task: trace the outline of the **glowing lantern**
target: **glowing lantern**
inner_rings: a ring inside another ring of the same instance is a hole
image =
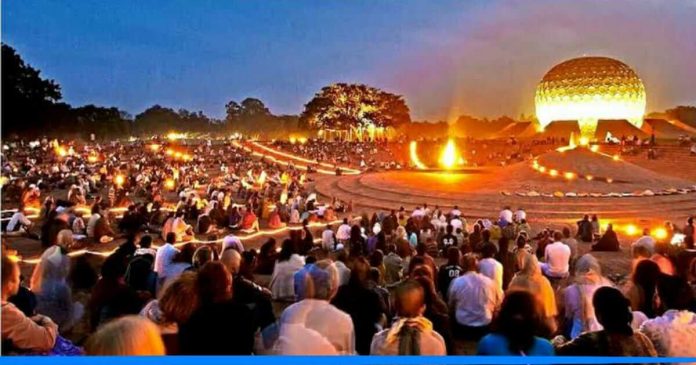
[[[171,149],[167,149],[165,153],[167,154],[165,155],[172,156],[174,153],[175,152]]]
[[[559,176],[558,175],[558,171],[554,169],[553,169],[549,171],[549,175],[553,177]]]
[[[591,181],[593,180],[593,176],[591,175],[586,175],[585,178],[587,181]]]
[[[620,159],[619,155],[613,155],[612,159],[615,161],[619,161]]]
[[[599,145],[592,145],[590,148],[591,151],[596,153],[597,152],[599,151]]]
[[[157,152],[160,148],[161,146],[157,144],[151,144],[149,147],[152,152]]]
[[[627,235],[633,236],[637,234],[638,232],[637,226],[630,224],[626,226],[624,230]]]
[[[117,175],[114,179],[115,184],[120,187],[121,186],[125,183],[125,177],[122,175]]]
[[[94,163],[98,161],[98,156],[94,155],[89,155],[87,159],[89,163]]]
[[[575,178],[575,174],[571,172],[565,172],[564,175],[565,178],[569,180],[571,180]]]
[[[175,181],[172,179],[167,179],[165,182],[165,187],[169,190],[173,190],[175,187]]]
[[[666,239],[668,235],[668,233],[666,229],[661,227],[654,230],[653,234],[657,239],[662,240]]]
[[[587,146],[589,143],[589,138],[585,136],[584,136],[579,139],[579,145],[582,146]]]

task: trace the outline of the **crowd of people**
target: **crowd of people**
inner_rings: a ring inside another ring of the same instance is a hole
[[[280,245],[272,237],[257,250],[245,248],[237,236],[229,235],[219,243],[178,243],[177,232],[166,232],[164,245],[154,249],[151,236],[136,228],[122,245],[102,262],[99,275],[84,255],[72,262],[67,255],[74,234],[70,229],[62,229],[41,256],[28,283],[21,280],[19,267],[9,247],[4,248],[2,267],[2,322],[3,352],[113,355],[214,354],[340,354],[441,355],[462,353],[461,343],[474,343],[477,354],[489,355],[695,356],[691,341],[696,333],[694,288],[696,273],[693,217],[681,231],[685,245],[677,257],[649,254],[663,243],[642,238],[632,245],[632,252],[647,251],[649,255],[635,261],[628,285],[620,287],[604,276],[599,261],[591,254],[578,255],[584,245],[590,246],[596,237],[585,243],[582,232],[552,231],[533,236],[524,210],[503,209],[497,219],[468,222],[457,207],[449,211],[424,205],[409,213],[404,209],[345,219],[335,227],[327,225],[316,240],[309,226],[290,232]],[[88,338],[70,339],[66,335],[83,324]],[[663,260],[674,264],[671,271]]]
[[[20,142],[3,149],[3,198],[16,201],[19,208],[3,222],[2,281],[2,354],[107,355],[221,354],[346,355],[440,355],[470,353],[496,355],[696,356],[691,340],[696,337],[696,254],[693,216],[681,227],[670,224],[667,239],[652,237],[649,230],[629,247],[633,260],[627,283],[617,283],[606,276],[594,251],[616,250],[622,245],[610,225],[601,232],[598,218],[589,216],[561,230],[532,228],[523,209],[503,208],[498,216],[467,221],[464,208],[445,209],[424,204],[411,211],[402,208],[354,216],[349,205],[339,201],[321,203],[307,188],[307,172],[253,158],[230,143],[191,142],[175,143],[156,140],[121,143],[82,145],[53,141]],[[245,246],[242,236],[259,230],[261,223],[270,228],[288,227],[284,234],[269,237],[258,249]],[[41,245],[41,256],[36,262],[21,261],[13,244],[19,238]],[[117,238],[120,245],[106,255],[68,254],[81,245],[103,245]],[[21,269],[33,264],[30,276],[24,277]]]

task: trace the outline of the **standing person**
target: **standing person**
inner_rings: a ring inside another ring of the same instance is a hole
[[[657,355],[653,344],[644,334],[634,331],[631,326],[633,316],[628,306],[628,301],[619,290],[609,287],[602,287],[597,290],[593,297],[593,305],[596,318],[602,326],[601,330],[586,332],[569,342],[564,343],[560,340],[554,340],[557,354],[565,356],[612,356],[653,357]]]
[[[438,289],[444,300],[447,301],[448,290],[451,282],[462,274],[463,270],[459,264],[461,257],[460,250],[455,246],[453,247],[449,247],[446,252],[448,260],[446,264],[441,266],[438,272]]]
[[[516,355],[527,356],[552,356],[554,352],[553,347],[549,341],[537,336],[543,331],[544,323],[544,311],[534,295],[525,291],[514,291],[506,296],[502,303],[500,311],[492,325],[492,332],[482,338],[478,345],[478,355],[512,356]]]
[[[391,327],[375,334],[371,341],[370,354],[379,355],[446,355],[447,353],[444,340],[441,335],[434,331],[432,322],[423,316],[426,309],[424,298],[425,294],[422,286],[416,280],[408,280],[397,287],[395,295],[395,306],[398,317]]]
[[[350,315],[353,321],[355,328],[355,347],[358,354],[369,354],[371,341],[373,336],[377,330],[377,325],[385,320],[384,315],[386,308],[383,308],[379,295],[370,289],[368,284],[370,266],[366,259],[359,257],[354,260],[349,283],[340,287],[335,297],[331,300],[331,304],[342,310]]]
[[[517,266],[516,256],[510,249],[510,240],[506,237],[502,237],[498,242],[499,251],[496,255],[496,260],[501,264],[503,269],[502,280],[502,286],[503,290],[507,290],[508,286],[514,275],[517,270],[516,266]]]
[[[396,252],[396,246],[393,244],[389,244],[387,247],[387,253],[384,258],[385,272],[385,283],[390,284],[400,281],[402,277],[402,273],[404,269],[404,261]]]
[[[671,357],[696,357],[696,346],[694,346],[694,338],[696,338],[696,314],[693,310],[694,298],[693,290],[683,279],[662,274],[658,280],[657,291],[661,307],[662,315],[644,322],[640,329],[653,343],[657,352],[658,356]]]
[[[560,241],[565,244],[569,247],[571,252],[570,261],[571,267],[576,260],[578,256],[578,248],[577,250],[578,243],[576,239],[571,236],[571,231],[569,227],[564,227],[562,231],[563,233],[563,239]]]
[[[571,254],[571,249],[561,241],[564,238],[560,232],[554,232],[554,242],[546,246],[544,257],[546,262],[541,264],[542,272],[547,276],[553,278],[566,278],[569,274],[569,265]]]
[[[476,257],[467,254],[463,259],[464,274],[455,279],[450,285],[448,293],[448,302],[450,310],[454,312],[454,331],[456,336],[469,340],[478,340],[489,332],[493,314],[497,309],[502,301],[503,293],[497,286],[494,281],[476,271],[477,267]]]
[[[58,326],[48,317],[41,315],[36,315],[32,317],[28,317],[13,304],[8,301],[10,297],[18,293],[20,286],[20,269],[16,262],[3,254],[1,263],[2,277],[2,286],[1,290],[2,300],[2,310],[1,310],[3,353],[28,351],[39,352],[50,351],[54,346],[58,337]]]
[[[298,289],[298,301],[285,309],[279,319],[279,336],[274,347],[274,352],[283,355],[314,355],[355,354],[355,336],[353,322],[350,316],[329,303],[338,290],[338,273],[331,260],[321,260],[302,269],[294,277],[295,285]]]

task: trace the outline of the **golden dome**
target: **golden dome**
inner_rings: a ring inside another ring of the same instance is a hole
[[[535,99],[537,117],[543,128],[553,121],[568,120],[578,120],[583,136],[594,137],[597,121],[601,119],[625,119],[637,127],[641,128],[646,104],[646,95],[643,83],[634,71],[621,61],[605,57],[582,57],[566,61],[555,66],[546,73],[537,87]]]

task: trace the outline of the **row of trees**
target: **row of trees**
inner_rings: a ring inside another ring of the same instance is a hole
[[[156,104],[134,117],[119,108],[90,105],[74,107],[62,101],[61,87],[56,81],[43,78],[40,71],[27,64],[11,46],[2,44],[2,133],[6,136],[34,137],[45,134],[87,138],[92,134],[100,138],[109,138],[142,135],[164,134],[171,131],[209,133],[226,133],[237,132],[274,138],[321,128],[347,129],[351,126],[361,126],[371,123],[377,126],[396,126],[410,122],[409,110],[402,97],[369,86],[356,84],[336,84],[325,87],[308,102],[302,115],[274,115],[260,99],[247,98],[240,102],[230,101],[225,106],[226,115],[222,121],[209,117],[200,111],[194,112],[183,109],[176,110]]]

